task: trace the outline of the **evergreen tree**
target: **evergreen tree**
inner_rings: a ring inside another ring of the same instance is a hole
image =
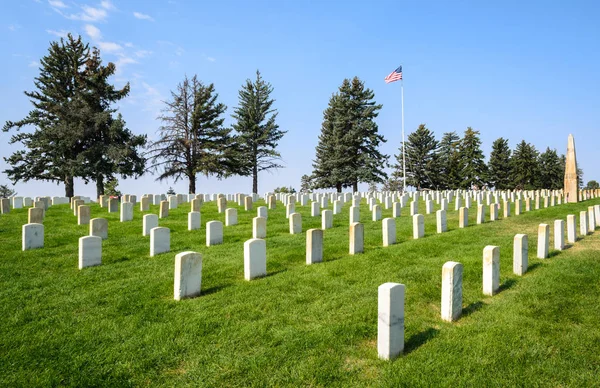
[[[104,179],[114,179],[114,174],[118,174],[124,177],[137,177],[143,174],[145,169],[145,160],[137,150],[146,145],[146,135],[135,135],[125,127],[125,122],[119,113],[116,118],[112,116],[116,111],[111,105],[127,96],[130,89],[129,84],[120,90],[109,84],[108,78],[114,74],[116,70],[115,64],[109,62],[107,66],[102,65],[99,50],[94,48],[90,57],[86,62],[84,73],[85,91],[82,95],[84,102],[83,106],[79,113],[81,122],[85,123],[84,130],[85,151],[79,156],[85,169],[82,175],[85,179],[89,178],[96,182],[97,196],[105,194]]]
[[[25,149],[17,151],[5,159],[11,167],[4,171],[13,182],[35,180],[43,180],[64,183],[66,197],[74,196],[74,176],[83,175],[81,154],[84,150],[85,126],[79,115],[85,105],[81,95],[86,83],[83,72],[85,64],[89,57],[89,47],[79,38],[75,39],[69,34],[66,39],[61,38],[60,42],[52,42],[47,55],[41,59],[40,75],[34,81],[37,90],[24,93],[30,99],[34,107],[24,119],[16,122],[8,121],[3,128],[4,132],[14,128],[20,133],[11,136],[10,144],[21,142]],[[35,129],[32,133],[20,132],[23,127],[32,125]]]
[[[235,154],[230,129],[223,127],[224,118],[222,116],[226,109],[225,105],[217,102],[218,95],[213,84],[205,85],[194,76],[190,79],[186,76],[182,83],[178,84],[176,91],[172,91],[170,101],[165,102],[166,106],[162,115],[158,118],[164,124],[159,128],[160,138],[149,146],[149,155],[152,161],[151,169],[163,169],[157,180],[173,178],[176,182],[180,179],[188,179],[189,185],[188,190],[190,194],[196,193],[196,174],[200,173],[206,176],[214,175],[220,178],[236,173]]]
[[[282,158],[277,149],[278,143],[287,131],[280,130],[275,121],[277,116],[277,110],[273,108],[274,100],[270,98],[273,88],[270,83],[265,82],[257,70],[255,82],[248,79],[239,92],[239,105],[232,116],[236,121],[233,126],[238,135],[239,174],[247,176],[252,175],[253,179],[252,192],[258,193],[258,172],[283,167],[276,162]]]
[[[364,84],[357,76],[351,80],[345,79],[336,94],[331,97],[328,107],[325,112],[313,167],[314,184],[316,188],[335,188],[339,192],[345,187],[352,186],[354,191],[358,191],[358,182],[364,182],[383,183],[388,175],[383,171],[388,157],[380,153],[379,146],[386,141],[378,132],[378,127],[374,120],[382,106],[375,103],[373,90],[366,88]]]
[[[513,183],[511,169],[511,150],[508,144],[508,140],[501,137],[494,141],[488,165],[488,183],[497,190],[503,190],[510,189]]]
[[[459,151],[460,157],[460,172],[462,180],[461,186],[465,189],[478,188],[482,188],[486,181],[487,175],[487,167],[484,160],[483,152],[481,149],[481,141],[479,137],[479,131],[475,131],[470,127],[468,127],[464,134],[461,142]]]
[[[448,132],[443,134],[439,144],[438,160],[439,168],[439,174],[440,188],[445,189],[456,189],[461,187],[460,166],[460,137],[454,132]]]
[[[104,189],[104,194],[107,195],[112,196],[119,197],[123,194],[117,188],[118,184],[118,180],[114,178],[110,178],[105,182]]]
[[[305,174],[301,177],[301,181],[300,192],[307,192],[311,191],[312,186],[311,177]]]
[[[545,152],[541,153],[538,158],[539,174],[538,182],[539,188],[546,189],[561,189],[564,185],[564,166],[561,166],[561,160],[556,150],[552,150],[548,147]]]
[[[401,191],[403,190],[402,183],[402,179],[397,177],[396,175],[398,175],[398,171],[394,170],[391,175],[384,183],[382,187],[382,191]],[[400,173],[399,172],[401,178],[401,171]]]
[[[1,185],[0,186],[0,198],[8,198],[16,195],[16,192],[9,187],[8,185],[3,184]]]
[[[587,184],[585,188],[585,189],[592,190],[598,189],[600,188],[600,184],[595,180],[589,180]]]
[[[528,190],[539,188],[539,180],[538,182],[539,168],[537,159],[538,157],[538,153],[534,146],[522,140],[517,146],[511,159],[511,167],[513,178],[513,186],[515,189]]]
[[[323,120],[319,137],[319,141],[316,147],[316,155],[313,164],[313,171],[312,175],[314,188],[336,188],[337,192],[341,192],[343,188],[351,186],[353,182],[351,178],[352,155],[351,151],[352,145],[345,133],[345,127],[341,124],[342,120],[337,117],[337,106],[341,104],[339,94],[334,94],[330,99],[328,107],[323,114]]]
[[[420,190],[424,188],[433,188],[439,173],[437,169],[438,165],[437,153],[439,146],[434,134],[421,123],[416,131],[410,134],[405,145],[406,151],[406,175],[407,185],[413,186]],[[397,171],[402,171],[402,147],[399,148],[400,153],[396,156],[397,164],[394,166]]]
[[[175,195],[176,195],[176,194],[175,190],[171,187],[170,186],[166,193],[168,197],[168,195]]]

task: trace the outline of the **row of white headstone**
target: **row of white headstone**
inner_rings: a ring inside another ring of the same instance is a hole
[[[404,317],[405,285],[396,283],[385,283],[378,287],[378,334],[377,347],[379,359],[389,360],[398,357],[404,351]],[[450,322],[457,320],[462,313],[463,264],[451,261],[444,264],[442,268],[441,319]],[[493,296],[500,290],[500,249],[496,246],[486,246],[483,251],[483,265],[482,290],[484,295]],[[514,236],[513,249],[513,273],[520,276],[524,275],[527,271],[528,265],[528,236],[524,234],[518,234]],[[580,211],[580,234],[584,236],[594,232],[600,217],[600,205],[589,206],[588,211]],[[549,224],[540,224],[538,230],[537,258],[542,259],[548,258],[549,252]],[[565,249],[565,220],[554,220],[554,249],[559,250]],[[575,215],[567,215],[567,241],[573,245],[577,239]]]

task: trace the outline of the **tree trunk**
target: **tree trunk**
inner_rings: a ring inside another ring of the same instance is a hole
[[[336,185],[336,189],[338,193],[341,193],[342,191],[342,185],[341,183],[337,183]]]
[[[196,178],[195,174],[191,174],[193,175],[189,176],[189,190],[188,188],[189,193],[187,194],[196,194]]]
[[[65,196],[70,198],[74,196],[74,178],[71,176],[66,176],[65,178],[64,176],[65,192]]]
[[[252,193],[255,194],[259,193],[258,192],[258,172],[257,165],[258,164],[254,163],[253,170],[253,189]]]
[[[354,181],[353,184],[353,191],[354,193],[358,192],[358,181]]]
[[[96,181],[96,186],[97,194],[96,198],[99,198],[100,196],[105,194],[104,183],[104,176],[101,174],[97,174]]]

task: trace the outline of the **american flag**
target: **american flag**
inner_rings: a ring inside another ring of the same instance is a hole
[[[394,82],[400,80],[402,80],[402,66],[400,66],[396,69],[386,77],[385,78],[385,82],[388,83]]]

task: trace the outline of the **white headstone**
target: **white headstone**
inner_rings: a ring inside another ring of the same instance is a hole
[[[353,255],[357,253],[362,253],[364,250],[364,225],[360,223],[356,222],[351,224],[350,229],[349,254]]]
[[[89,226],[90,230],[90,236],[94,236],[99,237],[103,240],[108,239],[108,221],[103,218],[95,218],[90,220]]]
[[[121,204],[120,219],[121,222],[125,222],[133,220],[133,208],[134,204],[131,202],[122,202]]]
[[[464,207],[461,207],[459,210],[459,228],[466,228],[468,225],[468,208]]]
[[[349,223],[351,224],[360,222],[360,208],[357,206],[351,206],[349,210]]]
[[[164,253],[170,251],[170,229],[163,227],[155,227],[150,230],[150,256],[152,257],[158,254]]]
[[[246,241],[244,244],[244,276],[246,280],[251,280],[258,277],[266,276],[267,273],[266,268],[266,240],[254,238]]]
[[[143,216],[143,236],[149,236],[152,229],[158,227],[158,216],[155,214],[147,214]]]
[[[383,242],[383,246],[386,247],[391,245],[396,244],[396,223],[394,218],[385,218],[382,222]]]
[[[424,236],[424,216],[420,214],[417,214],[413,215],[413,238],[416,239],[423,238]]]
[[[180,253],[175,256],[174,287],[174,299],[179,300],[200,295],[201,290],[202,268],[202,254],[195,252],[188,251]]]
[[[554,227],[554,248],[557,250],[563,250],[565,246],[565,240],[564,229],[565,229],[563,220],[555,220]]]
[[[267,219],[263,217],[254,217],[253,220],[253,238],[263,239],[266,238],[267,228]]]
[[[404,284],[390,283],[384,283],[378,287],[378,331],[377,340],[378,358],[385,360],[390,360],[395,358],[403,352],[404,348],[404,310],[405,288]]]
[[[86,236],[79,238],[79,270],[87,267],[96,266],[101,264],[102,252],[102,238],[97,236]]]
[[[44,248],[44,224],[33,224],[26,224],[22,226],[22,251],[39,248]]]
[[[441,304],[441,316],[442,320],[450,322],[457,320],[462,313],[462,289],[463,267],[461,263],[451,261],[444,263],[442,271],[442,281]]]
[[[518,234],[514,236],[513,253],[513,270],[514,274],[521,276],[527,272],[528,264],[528,236],[525,234]]]
[[[290,234],[297,234],[302,233],[302,218],[300,213],[291,213],[289,219],[289,226]]]
[[[537,258],[544,259],[548,258],[549,250],[549,225],[545,224],[540,224],[538,228],[538,235],[537,254]]]
[[[436,213],[437,229],[437,233],[443,233],[447,231],[447,221],[446,210],[438,210]]]
[[[188,230],[199,230],[201,227],[201,213],[199,212],[193,211],[188,213]]]
[[[261,206],[257,208],[257,216],[260,217],[267,219],[268,219],[268,211],[267,207],[263,206]]]
[[[226,210],[226,226],[230,226],[237,225],[238,221],[237,213],[237,209],[233,208],[229,208],[227,209]]]
[[[222,222],[218,221],[209,221],[206,225],[206,246],[218,245],[223,243],[223,226]]]
[[[333,227],[333,214],[332,210],[326,209],[322,211],[322,229],[324,230],[329,229]]]
[[[306,235],[306,265],[322,262],[323,258],[323,229],[308,229]]]
[[[497,293],[499,286],[500,262],[500,254],[499,247],[495,246],[486,246],[483,251],[483,294],[491,296]]]

